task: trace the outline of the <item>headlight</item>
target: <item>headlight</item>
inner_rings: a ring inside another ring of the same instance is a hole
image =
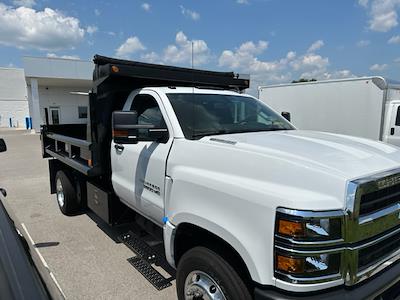
[[[279,252],[277,250],[275,260],[275,264],[276,271],[282,274],[292,275],[295,277],[306,278],[319,277],[329,275],[338,274],[340,270],[340,254],[336,253],[332,254],[316,254],[301,256],[290,254],[283,251]]]
[[[276,215],[275,236],[275,273],[276,277],[293,283],[308,283],[328,281],[340,278],[341,250],[335,250],[335,245],[340,245],[343,241],[342,232],[343,212],[339,211],[321,212],[301,211],[279,208]]]
[[[277,214],[276,231],[278,235],[300,241],[332,240],[336,240],[342,238],[341,227],[341,217],[322,218],[316,218],[315,216],[303,217],[290,215],[278,212]]]

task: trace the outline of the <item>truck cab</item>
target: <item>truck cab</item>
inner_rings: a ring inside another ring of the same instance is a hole
[[[195,73],[191,70],[169,69],[100,57],[97,61],[93,93],[90,98],[91,121],[87,128],[87,141],[61,134],[56,127],[44,127],[42,134],[44,156],[53,157],[49,160],[51,188],[58,196],[61,212],[68,214],[82,206],[82,191],[87,189],[87,206],[111,225],[128,210],[143,217],[162,229],[166,260],[176,271],[178,299],[320,299],[392,297],[399,295],[400,258],[400,227],[398,194],[400,189],[400,150],[393,146],[365,139],[329,133],[298,130],[278,113],[259,100],[242,92],[249,83],[229,74]],[[147,68],[158,69],[151,82],[142,78]],[[178,79],[182,72],[189,80],[185,83]],[[128,74],[136,80],[127,80]],[[160,80],[165,75],[168,80]]]

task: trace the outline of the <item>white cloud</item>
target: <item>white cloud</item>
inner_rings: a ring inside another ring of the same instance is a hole
[[[341,70],[330,72],[326,70],[314,70],[310,72],[305,72],[301,74],[299,78],[313,79],[322,80],[338,79],[351,78],[358,77],[349,70],[345,69]]]
[[[253,43],[255,42],[249,41],[244,43],[238,48],[238,52],[243,53],[256,54],[260,54],[265,51],[268,47],[269,43],[266,41],[261,40],[256,44]]]
[[[350,78],[357,77],[357,76],[353,74],[350,70],[345,70],[347,69],[343,70],[335,71],[332,75],[331,73],[331,78],[333,79],[346,78]]]
[[[382,32],[386,32],[392,29],[398,25],[398,15],[397,11],[400,6],[400,0],[373,0],[369,1],[363,0],[359,0],[359,4],[368,10],[369,18],[369,28],[373,31]]]
[[[83,41],[85,30],[80,27],[80,23],[78,19],[74,17],[70,17],[66,16],[60,12],[46,7],[43,11],[37,11],[33,9],[24,7],[13,8],[0,3],[0,44],[8,46],[13,46],[19,48],[33,48],[41,50],[50,50],[71,49]]]
[[[91,35],[97,32],[98,31],[98,27],[93,25],[92,26],[88,26],[86,30],[88,34],[89,33]]]
[[[359,47],[365,47],[369,46],[371,42],[368,40],[362,40],[358,41],[356,45]]]
[[[62,55],[60,56],[54,53],[47,53],[47,55],[46,56],[50,58],[61,58],[66,59],[79,60],[80,58],[79,56],[75,55]]]
[[[152,51],[153,52],[146,53],[142,55],[141,56],[141,60],[143,60],[145,62],[151,63],[155,63],[162,64],[161,60],[160,62],[160,57],[156,52]]]
[[[289,60],[293,60],[296,56],[296,52],[292,51],[289,51],[287,54],[286,58]]]
[[[329,59],[313,53],[307,53],[289,64],[294,68],[292,69],[296,70],[296,71],[308,69],[316,69],[320,71],[325,71],[326,68],[329,64]]]
[[[289,82],[294,79],[305,78],[314,78],[318,80],[326,79],[356,77],[351,71],[347,69],[340,70],[330,69],[330,65],[329,58],[319,55],[314,52],[323,46],[323,41],[316,41],[304,54],[300,55],[293,51],[286,52],[286,55],[279,59],[273,60],[262,59],[261,56],[265,56],[265,52],[268,47],[268,42],[264,41],[254,42],[249,41],[232,50],[227,49],[223,51],[219,57],[219,66],[237,72],[250,74],[251,78],[251,87],[247,92],[254,95],[257,95],[257,86],[278,83]]]
[[[369,67],[371,68],[368,68],[372,71],[383,71],[387,69],[388,67],[388,65],[386,64],[375,64]]]
[[[96,8],[94,11],[94,13],[96,16],[100,16],[101,13],[99,9]]]
[[[247,0],[237,0],[236,2],[239,4],[249,4],[249,1]]]
[[[142,6],[142,9],[148,12],[151,10],[151,5],[148,3],[142,3],[141,8]]]
[[[195,21],[199,20],[200,18],[200,14],[197,12],[186,8],[182,5],[180,5],[181,13],[185,16],[190,18]]]
[[[130,58],[131,55],[138,52],[145,50],[146,48],[141,42],[139,38],[135,36],[131,37],[130,37],[117,49],[116,50],[116,56],[123,58]]]
[[[34,0],[14,0],[12,1],[13,5],[20,7],[21,6],[31,8],[35,6],[36,5],[36,1]]]
[[[206,63],[209,61],[211,54],[210,50],[207,44],[204,40],[189,40],[185,34],[181,31],[176,34],[175,43],[170,45],[164,50],[163,57],[163,61],[167,63],[180,64],[184,63],[191,64],[192,56],[192,46],[193,48],[193,54],[194,66],[198,66]]]
[[[397,36],[393,36],[388,40],[388,44],[400,44],[400,35],[395,35]]]
[[[263,61],[259,60],[256,56],[264,52],[268,47],[268,42],[262,40],[257,43],[250,41],[241,44],[235,51],[229,50],[224,50],[219,58],[219,65],[223,67],[227,67],[233,69],[239,69],[251,73],[260,73],[264,72],[277,70],[280,66],[279,61]],[[291,52],[287,57],[292,57],[294,53]]]
[[[308,48],[307,52],[314,52],[318,50],[322,47],[324,46],[324,44],[323,40],[319,40],[315,42]]]

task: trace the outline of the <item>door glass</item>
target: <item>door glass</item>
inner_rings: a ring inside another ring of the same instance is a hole
[[[398,106],[396,116],[395,122],[395,126],[400,126],[400,106]]]
[[[55,109],[54,109],[50,111],[52,112],[51,113],[52,121],[53,125],[58,125],[60,123],[59,116],[59,111]]]
[[[156,128],[165,128],[166,126],[165,122],[160,109],[156,100],[150,95],[140,94],[135,97],[131,106],[131,110],[137,111],[138,115],[138,125],[155,125]],[[138,134],[143,137],[146,133],[147,129],[139,129]]]

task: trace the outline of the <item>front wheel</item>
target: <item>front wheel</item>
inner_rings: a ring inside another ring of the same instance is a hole
[[[220,256],[214,252],[204,247],[195,247],[183,255],[178,265],[177,272],[177,292],[179,300],[212,300],[216,299],[227,300],[248,300],[252,298],[244,282],[233,268]]]

